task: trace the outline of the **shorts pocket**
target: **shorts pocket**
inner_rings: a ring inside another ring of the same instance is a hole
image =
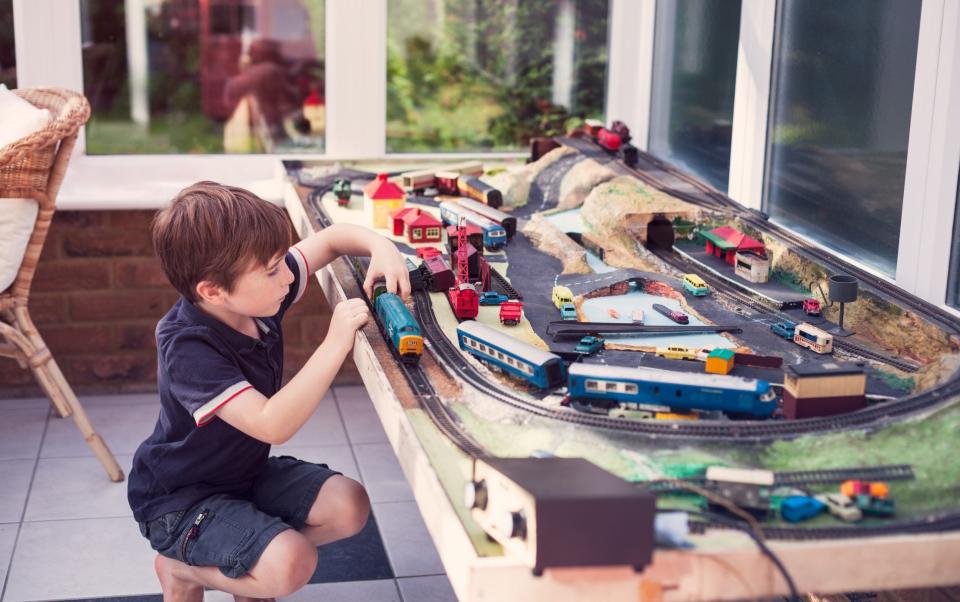
[[[204,510],[197,512],[196,516],[190,517],[191,526],[184,530],[179,551],[180,559],[190,565],[201,566],[218,566],[222,567],[233,566],[237,561],[239,552],[250,539],[255,531],[251,528],[242,526],[218,514]],[[197,519],[203,511],[207,513],[197,526]]]
[[[164,514],[146,523],[141,523],[140,526],[141,533],[148,539],[153,549],[159,552],[164,551],[176,542],[180,533],[177,528],[186,510],[181,510]]]

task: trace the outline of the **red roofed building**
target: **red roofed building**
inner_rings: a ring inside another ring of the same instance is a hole
[[[468,242],[476,249],[480,249],[482,254],[483,244],[483,230],[479,227],[473,224],[468,223],[466,226]],[[456,252],[458,243],[457,239],[458,237],[457,226],[449,225],[447,229],[449,252],[452,256]]]
[[[405,207],[390,213],[393,224],[393,234],[398,236],[403,235],[405,229],[407,238],[410,243],[431,243],[440,242],[442,237],[442,223],[439,219],[417,207]]]
[[[723,259],[731,265],[735,265],[735,259],[737,251],[749,251],[765,256],[765,249],[763,243],[729,226],[722,226],[701,234],[706,240],[705,252]]]
[[[391,212],[401,209],[405,206],[406,194],[403,189],[388,180],[386,172],[377,175],[377,179],[369,183],[364,189],[364,211],[369,216],[372,227],[384,229],[389,228],[389,220]]]

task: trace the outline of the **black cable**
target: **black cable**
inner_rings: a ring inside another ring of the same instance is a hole
[[[685,510],[676,510],[658,509],[657,512],[685,512],[690,515],[699,516],[725,525],[742,531],[751,537],[758,547],[771,561],[777,568],[786,582],[791,592],[791,601],[798,601],[800,598],[794,582],[786,568],[778,557],[769,548],[766,544],[749,526],[715,513],[701,511]]]

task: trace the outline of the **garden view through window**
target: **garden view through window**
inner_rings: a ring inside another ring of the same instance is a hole
[[[540,1],[466,0],[388,0],[387,99],[387,152],[506,151],[525,149],[532,135],[559,135],[585,118],[603,119],[606,86],[609,0],[544,0]]]
[[[660,0],[657,4],[649,147],[652,153],[692,172],[719,190],[726,191],[728,187],[733,110],[741,7],[741,0]]]
[[[845,0],[841,2],[812,2],[785,0],[779,4],[767,150],[765,210],[773,219],[833,249],[893,277],[896,267],[919,28],[921,3],[892,0]]]
[[[86,128],[87,154],[110,154],[322,152],[324,148],[325,117],[324,60],[325,0],[155,0],[140,3],[109,0],[81,0],[81,23],[83,50],[84,92],[92,106],[93,114]],[[126,14],[126,9],[139,6],[136,14]]]
[[[954,230],[952,242],[952,246],[947,295],[947,303],[955,307],[960,308],[960,180],[958,180],[957,187],[957,198],[955,207],[954,224]]]

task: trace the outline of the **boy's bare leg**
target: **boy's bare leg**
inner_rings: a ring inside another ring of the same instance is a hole
[[[370,502],[366,492],[361,484],[347,477],[340,475],[333,475],[323,484],[310,510],[305,524],[299,531],[315,545],[321,545],[352,536],[361,530],[365,525],[369,516]]]
[[[269,543],[257,563],[246,575],[235,579],[224,576],[216,566],[191,566],[179,561],[158,555],[154,564],[164,592],[164,602],[202,602],[204,587],[226,592],[242,598],[263,599],[288,595],[302,588],[314,573],[317,560],[316,546],[295,530],[287,530],[281,532]]]

